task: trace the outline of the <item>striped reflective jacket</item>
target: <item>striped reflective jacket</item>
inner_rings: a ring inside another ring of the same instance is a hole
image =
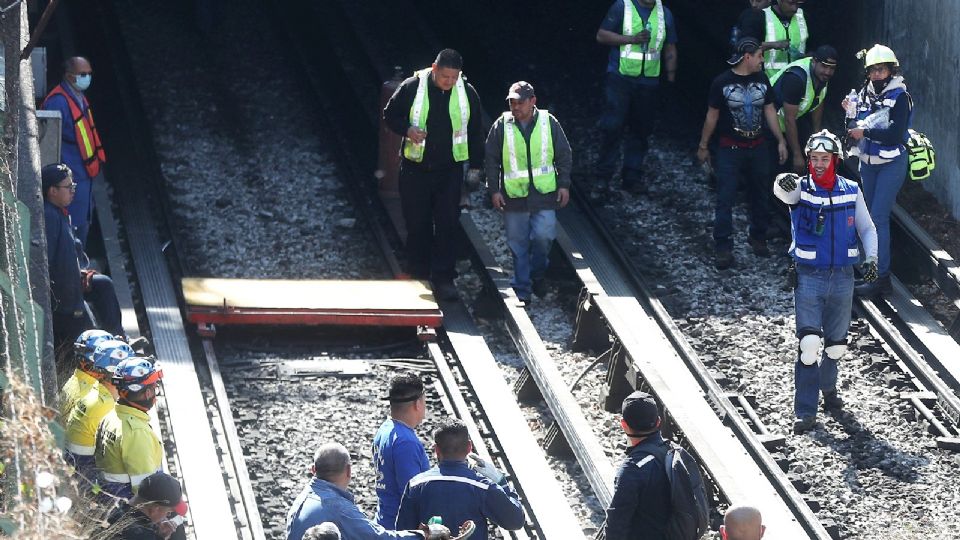
[[[809,174],[800,180],[800,197],[798,203],[791,208],[791,217],[794,241],[789,251],[798,264],[820,267],[838,267],[852,265],[858,261],[859,252],[857,243],[856,214],[856,205],[859,189],[856,183],[837,175],[835,184],[832,190],[827,190],[815,184]]]
[[[106,162],[105,154],[93,118],[91,109],[85,96],[79,96],[83,101],[82,110],[71,94],[64,89],[62,82],[48,94],[44,101],[43,108],[47,107],[47,102],[54,96],[62,96],[68,105],[71,117],[70,121],[74,126],[76,142],[84,168],[91,179],[96,177],[100,172],[102,164]],[[65,123],[68,119],[63,119]]]

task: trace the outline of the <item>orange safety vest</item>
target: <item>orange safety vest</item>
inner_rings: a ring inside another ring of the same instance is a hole
[[[43,106],[46,106],[47,101],[54,95],[62,95],[68,103],[75,129],[75,135],[85,169],[91,180],[99,174],[102,165],[106,160],[105,153],[95,126],[91,110],[85,96],[81,96],[86,108],[86,115],[81,114],[81,110],[72,97],[63,89],[62,84],[56,86],[45,98]]]

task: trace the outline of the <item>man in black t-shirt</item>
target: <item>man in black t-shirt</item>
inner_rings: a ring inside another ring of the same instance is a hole
[[[771,84],[762,70],[763,55],[758,39],[748,37],[738,41],[734,54],[727,62],[733,67],[713,79],[708,95],[708,108],[697,153],[698,160],[705,163],[710,160],[708,145],[715,131],[719,137],[714,169],[717,179],[717,197],[713,237],[715,242],[715,266],[722,271],[733,265],[733,231],[732,208],[735,202],[738,179],[742,173],[746,180],[750,210],[749,244],[756,256],[767,257],[770,253],[766,244],[766,233],[769,212],[768,179],[773,173],[763,127],[764,122],[777,141],[779,163],[784,163],[787,153],[786,144],[779,127]]]

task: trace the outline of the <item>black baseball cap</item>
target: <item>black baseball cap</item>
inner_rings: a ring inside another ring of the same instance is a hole
[[[528,99],[535,96],[535,92],[533,86],[529,83],[525,81],[519,81],[512,84],[509,89],[508,94],[506,97],[507,100],[513,99],[522,100]]]
[[[44,166],[41,171],[41,177],[42,191],[46,192],[47,189],[59,183],[70,175],[71,171],[67,165],[63,163],[56,163]]]
[[[622,417],[629,427],[634,430],[635,434],[642,435],[650,433],[656,430],[660,417],[659,409],[654,398],[650,394],[640,391],[635,391],[624,399],[622,406]]]
[[[812,55],[813,59],[827,66],[835,67],[838,63],[838,54],[835,48],[829,45],[821,45],[816,49]]]
[[[755,37],[747,36],[738,40],[734,48],[734,51],[731,57],[726,61],[730,65],[736,65],[742,60],[745,54],[756,52],[761,46],[760,42]]]
[[[159,471],[146,478],[140,483],[137,496],[146,501],[160,504],[166,506],[175,506],[180,503],[182,496],[182,489],[179,481],[170,475],[161,471]]]

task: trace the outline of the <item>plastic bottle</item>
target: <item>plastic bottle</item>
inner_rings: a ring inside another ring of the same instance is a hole
[[[428,520],[427,524],[430,525],[442,525],[442,517],[440,516],[433,516]]]
[[[650,35],[650,40],[642,45],[642,50],[643,52],[647,52],[649,48],[649,44],[652,39],[652,27],[651,22],[647,21],[644,26],[644,30],[648,32]]]
[[[857,114],[858,105],[859,105],[858,99],[858,95],[855,89],[851,89],[846,98],[847,103],[846,110],[846,118],[851,119],[856,118]]]

